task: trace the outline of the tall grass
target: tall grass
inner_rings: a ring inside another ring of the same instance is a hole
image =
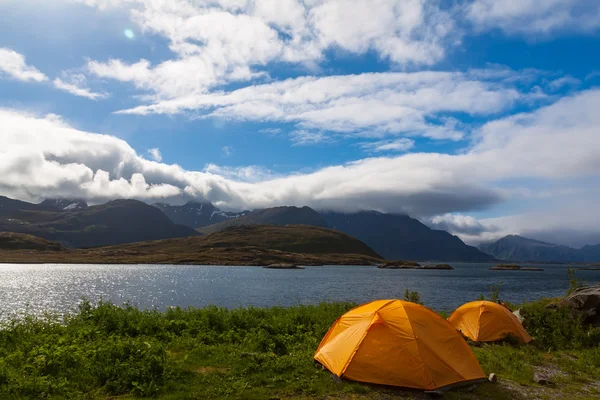
[[[263,398],[261,391],[281,387],[296,393],[316,393],[333,384],[327,374],[314,368],[312,356],[321,339],[335,319],[355,305],[343,303],[264,309],[253,308],[230,310],[214,307],[199,309],[172,308],[165,312],[139,310],[130,306],[119,307],[104,302],[95,306],[84,300],[76,313],[61,320],[29,318],[8,323],[0,331],[0,398],[89,398],[128,394],[139,396],[152,396],[166,391],[175,392],[176,383],[186,382],[188,388],[206,398],[236,397],[239,393],[255,393],[249,398]]]

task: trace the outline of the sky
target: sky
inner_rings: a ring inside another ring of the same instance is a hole
[[[188,201],[208,201],[225,210],[242,210],[284,205],[309,206],[321,210],[407,213],[432,227],[447,230],[473,245],[512,233],[576,247],[600,243],[600,73],[600,2],[593,0],[179,0],[0,0],[0,195],[35,202],[48,198],[82,198],[94,205],[121,197],[180,205]]]

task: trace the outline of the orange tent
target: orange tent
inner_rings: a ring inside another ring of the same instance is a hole
[[[514,336],[522,342],[527,343],[533,340],[523,327],[521,323],[515,315],[507,308],[502,305],[488,301],[476,301],[465,304],[454,311],[448,320],[453,327],[467,337],[474,341],[485,342],[501,340],[509,336]]]
[[[314,358],[336,375],[352,380],[378,384],[430,390],[467,381],[484,379],[485,375],[471,350],[459,333],[451,327],[449,323],[431,310],[417,304],[399,300],[379,300],[358,307],[346,313],[333,324],[319,346]]]

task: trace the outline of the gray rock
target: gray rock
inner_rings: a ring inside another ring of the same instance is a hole
[[[600,327],[600,283],[598,285],[580,288],[576,290],[570,295],[566,297],[557,304],[559,306],[565,306],[571,309],[581,315],[582,323],[589,324]]]
[[[535,383],[537,383],[541,385],[554,385],[554,384],[546,374],[540,372],[536,372],[533,379]]]

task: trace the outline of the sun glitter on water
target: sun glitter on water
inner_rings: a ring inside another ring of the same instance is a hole
[[[135,33],[130,29],[125,29],[124,34],[127,38],[131,40],[135,39]]]

